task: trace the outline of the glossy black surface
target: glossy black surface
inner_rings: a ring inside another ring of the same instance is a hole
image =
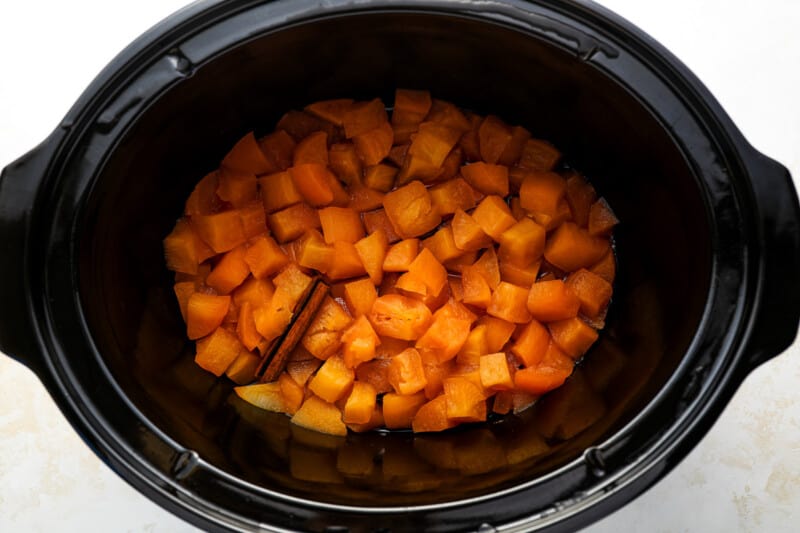
[[[800,285],[793,275],[800,261],[797,200],[786,170],[752,150],[703,87],[665,51],[613,16],[581,3],[504,4],[394,3],[391,11],[380,10],[381,2],[317,7],[305,3],[209,2],[180,13],[137,41],[89,88],[55,135],[35,153],[4,171],[0,184],[0,237],[20,245],[24,261],[1,259],[0,272],[23,283],[0,286],[0,295],[28,312],[0,315],[0,347],[34,367],[78,431],[120,475],[159,503],[206,528],[253,528],[258,524],[317,531],[336,524],[355,530],[456,530],[516,523],[511,529],[570,528],[596,519],[635,496],[680,460],[710,426],[747,371],[792,342],[800,309]],[[356,435],[334,440],[292,428],[284,417],[261,412],[230,397],[230,384],[212,379],[193,365],[161,255],[160,241],[173,224],[191,187],[245,130],[268,131],[283,111],[323,97],[381,95],[389,102],[394,86],[430,88],[435,95],[482,112],[493,112],[555,142],[611,202],[623,222],[618,231],[619,276],[607,331],[568,385],[522,416],[441,436]]]

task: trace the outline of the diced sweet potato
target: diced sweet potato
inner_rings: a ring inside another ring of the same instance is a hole
[[[190,296],[187,306],[187,337],[191,340],[199,339],[211,333],[218,328],[227,315],[231,300],[230,296],[216,296],[195,292]]]
[[[368,383],[355,381],[353,387],[343,410],[343,421],[347,424],[364,424],[369,422],[375,409],[377,392],[373,386]]]
[[[473,266],[465,266],[462,270],[462,286],[463,292],[462,299],[464,303],[485,309],[491,304],[491,289],[485,278],[481,273],[479,267]]]
[[[590,208],[596,199],[596,193],[594,187],[586,181],[584,177],[576,172],[567,179],[566,194],[566,198],[571,210],[573,220],[579,226],[585,228],[588,224]]]
[[[358,155],[366,166],[378,164],[388,156],[392,146],[394,137],[394,132],[391,126],[388,122],[383,122],[377,127],[369,131],[359,135],[354,136],[353,139]]]
[[[414,137],[408,150],[408,154],[418,158],[434,167],[441,167],[447,156],[456,144],[461,136],[461,132],[448,126],[435,122],[428,121],[420,124],[417,134]]]
[[[519,126],[512,127],[512,136],[509,142],[500,156],[498,162],[503,165],[510,166],[516,164],[521,158],[525,145],[531,136],[530,132],[524,128]]]
[[[441,217],[433,208],[430,195],[424,185],[418,181],[414,181],[387,194],[384,199],[384,209],[396,233],[403,238],[410,238],[417,237],[435,228],[441,222]]]
[[[253,310],[266,305],[270,302],[275,290],[271,280],[267,279],[248,278],[232,293],[234,304],[240,308],[245,302],[249,302]]]
[[[548,238],[545,248],[544,255],[548,262],[562,270],[569,272],[589,267],[598,262],[609,251],[610,245],[607,239],[593,237],[573,223],[565,222]]]
[[[331,146],[328,153],[329,166],[339,180],[349,185],[353,185],[361,181],[363,168],[362,162],[357,153],[355,146],[351,143],[338,143]]]
[[[506,282],[500,282],[492,294],[492,298],[490,304],[487,309],[487,313],[493,316],[515,323],[526,323],[532,318],[527,307],[528,294],[529,292],[526,288],[517,286]]]
[[[478,271],[486,280],[492,290],[495,290],[499,284],[501,280],[498,260],[493,247],[489,247],[474,264]]]
[[[244,234],[247,240],[269,232],[266,225],[266,214],[264,210],[262,202],[258,201],[253,201],[241,207],[237,210],[241,221]]]
[[[256,329],[253,314],[252,304],[249,302],[244,302],[240,309],[237,324],[237,333],[242,344],[250,351],[254,350],[263,339]]]
[[[257,179],[261,192],[261,196],[265,211],[269,214],[302,201],[303,197],[299,193],[289,172],[283,171]]]
[[[175,283],[173,287],[173,291],[179,304],[182,318],[186,323],[187,317],[188,301],[192,294],[196,291],[197,287],[195,281],[184,281]]]
[[[487,354],[481,356],[479,362],[479,369],[481,381],[484,388],[494,390],[507,390],[512,389],[514,385],[508,363],[506,358],[506,354],[502,352]]]
[[[258,144],[252,132],[249,132],[237,142],[227,155],[222,159],[222,166],[235,170],[249,173],[257,175],[267,173],[272,170],[272,166],[267,159]]]
[[[324,165],[328,165],[329,161],[328,150],[328,137],[326,132],[322,131],[317,131],[310,134],[299,141],[295,148],[293,155],[293,166],[310,163]]]
[[[226,376],[238,385],[244,385],[250,383],[254,380],[256,371],[261,359],[257,354],[246,350],[242,350],[234,361],[225,372]]]
[[[472,251],[465,251],[458,257],[442,264],[451,273],[461,273],[464,267],[474,264],[478,256],[478,252],[474,250]]]
[[[333,244],[334,252],[333,259],[330,267],[326,274],[331,280],[346,279],[365,275],[366,271],[354,244],[343,241],[337,241]]]
[[[476,205],[479,195],[463,178],[454,178],[432,187],[429,190],[434,208],[439,215],[443,217],[455,213],[459,210],[464,210],[472,209]]]
[[[516,326],[515,324],[506,320],[488,315],[484,315],[478,320],[478,324],[486,325],[487,329],[487,333],[488,353],[500,352],[511,338]]]
[[[301,267],[317,270],[318,272],[325,273],[330,269],[335,253],[334,248],[324,242],[322,236],[317,230],[312,229],[307,231],[303,237],[299,240],[296,257],[297,262]]]
[[[359,258],[371,281],[375,285],[380,285],[383,279],[383,266],[389,246],[388,239],[384,230],[379,229],[355,243],[355,248]]]
[[[383,204],[384,194],[380,192],[361,185],[351,185],[350,200],[346,206],[360,213],[380,208]]]
[[[530,172],[523,180],[520,189],[520,201],[522,208],[530,213],[543,214],[554,218],[558,211],[559,205],[566,193],[566,181],[556,173],[550,172]]]
[[[387,237],[388,243],[394,243],[400,240],[401,238],[395,231],[384,209],[378,209],[378,210],[362,213],[362,218],[367,234],[371,234],[379,230],[383,230]]]
[[[388,250],[382,266],[383,270],[389,272],[403,272],[407,271],[411,264],[419,253],[419,239],[405,239],[391,246]]]
[[[285,404],[287,414],[293,415],[301,406],[305,397],[305,391],[303,387],[294,381],[294,380],[287,372],[282,372],[279,377],[278,382]]]
[[[322,120],[314,115],[302,111],[290,110],[282,116],[276,125],[277,130],[284,130],[295,139],[299,141],[318,131],[324,131],[328,136],[332,140],[340,136],[340,132],[333,124],[326,120]]]
[[[585,269],[582,269],[569,275],[565,283],[577,297],[580,302],[580,311],[589,317],[596,317],[605,309],[609,302],[613,291],[611,285],[603,278]]]
[[[224,328],[218,327],[211,334],[197,342],[197,348],[195,361],[200,367],[217,376],[221,376],[226,370],[236,359],[243,348],[237,336]]]
[[[302,386],[305,385],[310,378],[322,364],[322,361],[310,355],[311,359],[297,360],[290,360],[287,364],[286,371],[298,385]]]
[[[244,243],[247,239],[239,212],[236,210],[230,210],[209,215],[197,216],[192,218],[193,225],[197,232],[204,242],[208,244],[216,253],[226,252]]]
[[[342,334],[341,341],[344,346],[343,351],[343,358],[345,365],[351,368],[355,368],[362,363],[372,360],[375,356],[375,347],[381,343],[380,339],[365,316],[361,314]]]
[[[427,383],[422,363],[419,352],[413,348],[409,348],[391,358],[388,370],[388,380],[398,394],[410,395],[421,391]]]
[[[501,262],[507,262],[522,267],[530,265],[541,257],[545,244],[545,229],[526,217],[509,228],[501,234],[499,240],[498,257]]]
[[[357,318],[370,312],[374,303],[378,296],[375,286],[371,280],[365,278],[347,283],[344,285],[344,299],[351,314]]]
[[[509,192],[508,166],[490,164],[483,162],[476,162],[461,167],[461,173],[465,180],[474,188],[487,195],[498,195],[502,197],[507,196]]]
[[[487,196],[478,206],[473,212],[471,216],[484,232],[495,240],[499,240],[501,234],[512,226],[517,223],[506,204],[500,196]]]
[[[551,171],[556,165],[561,157],[561,153],[551,145],[545,141],[537,139],[529,139],[524,144],[518,165],[523,168],[538,172],[542,172]]]
[[[620,222],[604,198],[601,198],[591,205],[589,214],[588,227],[589,234],[593,236],[603,235],[607,234]]]
[[[223,255],[206,279],[206,284],[210,287],[214,289],[220,294],[228,294],[241,284],[250,273],[250,269],[245,259],[246,250],[244,246],[239,246]]]
[[[173,230],[164,240],[164,250],[167,266],[170,270],[194,275],[198,273],[198,265],[207,258],[213,256],[215,252],[201,239],[187,219],[180,219]]]
[[[385,106],[380,99],[374,99],[367,102],[361,102],[355,103],[347,107],[342,118],[345,135],[348,139],[364,134],[378,127],[383,123],[388,121],[388,117],[386,111]]]
[[[363,184],[368,188],[385,193],[392,189],[398,169],[386,164],[378,164],[367,167],[363,180]]]
[[[364,237],[364,229],[359,214],[356,210],[349,208],[331,207],[327,207],[319,210],[319,216],[324,238],[326,243],[332,244],[338,241],[353,243]]]
[[[309,383],[309,388],[315,395],[328,402],[332,403],[338,400],[348,393],[353,383],[355,376],[354,371],[346,366],[343,360],[340,356],[336,355],[328,358],[318,370]]]
[[[310,207],[304,203],[298,203],[269,215],[268,220],[269,225],[277,241],[283,243],[296,239],[301,236],[308,230],[320,227],[320,222],[317,210]]]
[[[287,406],[282,393],[280,385],[277,381],[268,383],[260,383],[244,386],[234,387],[234,391],[241,399],[250,404],[262,409],[274,412],[287,413]]]
[[[440,395],[426,403],[419,408],[412,421],[412,429],[415,433],[428,432],[436,432],[455,427],[456,423],[447,417],[447,397],[444,395]]]
[[[589,270],[604,279],[611,284],[614,281],[616,272],[616,262],[613,250],[610,247],[609,249],[600,261],[593,265]]]
[[[527,324],[510,348],[511,352],[527,367],[536,367],[543,359],[546,351],[550,342],[550,335],[547,329],[540,323],[534,319]]]
[[[439,262],[444,263],[452,260],[462,255],[464,250],[456,246],[454,239],[452,227],[446,226],[439,230],[430,237],[422,241],[422,246],[430,250]]]
[[[528,288],[536,281],[539,271],[541,265],[541,261],[536,261],[524,267],[520,267],[512,263],[500,261],[499,268],[501,280],[520,286]]]
[[[224,168],[219,172],[219,183],[217,191],[217,196],[222,200],[238,208],[256,199],[257,195],[257,180],[255,174]]]
[[[513,135],[510,127],[497,117],[493,115],[488,115],[481,124],[478,131],[479,142],[479,146],[481,157],[485,162],[492,164],[496,164],[511,141]]]
[[[325,206],[331,204],[334,200],[334,191],[331,185],[336,179],[324,164],[312,163],[305,163],[291,167],[289,171],[297,190],[310,205],[317,207]]]
[[[342,420],[342,414],[336,406],[323,400],[315,396],[310,396],[304,402],[298,410],[292,417],[291,422],[296,425],[312,430],[331,435],[344,436],[347,434],[347,427]]]
[[[432,313],[424,303],[418,300],[397,294],[388,294],[377,298],[368,317],[378,335],[407,340],[416,340],[426,331],[432,319]]]
[[[560,280],[540,281],[532,284],[527,300],[527,307],[533,317],[543,322],[548,322],[567,319],[577,316],[580,306],[580,302],[570,287]]]
[[[394,107],[392,113],[392,124],[405,125],[411,124],[416,125],[420,124],[429,112],[432,104],[431,94],[427,91],[403,89],[396,89],[395,95]]]
[[[361,364],[357,366],[356,371],[357,380],[361,382],[366,382],[371,384],[379,394],[389,392],[394,389],[388,379],[388,370],[390,363],[390,359],[381,359],[377,358]]]
[[[301,341],[302,346],[310,353],[320,359],[327,359],[338,350],[341,345],[341,336],[343,331],[352,323],[352,319],[339,303],[327,296],[305,333]]]
[[[440,363],[452,359],[461,349],[467,339],[474,318],[448,316],[437,311],[433,321],[425,332],[417,341],[415,345],[419,350],[426,350],[436,355]]]
[[[419,392],[411,395],[405,395],[393,393],[388,393],[383,396],[383,414],[385,426],[390,429],[395,429],[410,428],[413,419],[421,406],[426,402],[426,398],[423,392]]]
[[[285,130],[278,130],[273,133],[264,137],[259,140],[259,146],[272,167],[267,173],[274,173],[279,171],[288,169],[292,163],[292,156],[296,143],[292,137]]]
[[[447,284],[447,271],[429,249],[423,248],[409,266],[408,273],[424,283],[428,290],[428,293],[434,297],[438,296]]]
[[[353,103],[353,99],[335,99],[320,101],[310,104],[304,108],[305,111],[315,116],[338,126],[343,126],[345,114]]]
[[[217,194],[219,183],[219,171],[218,170],[208,174],[200,180],[193,190],[186,202],[184,213],[189,216],[202,215],[208,215],[218,211],[221,205],[221,201]]]
[[[456,376],[444,380],[443,384],[447,405],[447,418],[463,422],[477,422],[484,421],[486,417],[486,403],[482,390],[469,379],[461,376]]]
[[[582,320],[578,318],[571,318],[564,320],[550,323],[549,328],[554,342],[568,355],[574,359],[576,359],[583,355],[594,343],[598,337],[597,331]]]
[[[474,251],[492,245],[491,237],[486,234],[478,223],[468,214],[461,209],[457,209],[451,223],[451,226],[455,245],[462,250]]]

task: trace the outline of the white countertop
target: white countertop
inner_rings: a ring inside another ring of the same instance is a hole
[[[628,505],[586,530],[595,533],[624,531],[693,532],[797,532],[800,522],[800,345],[796,342],[788,351],[751,373],[713,428],[685,460],[653,488]],[[602,4],[633,21],[677,55],[704,81],[755,147],[789,167],[798,184],[800,173],[800,4],[797,0],[677,0],[653,2],[634,0],[601,0]],[[70,427],[35,376],[23,366],[0,354],[0,532],[64,531],[143,532],[179,532],[196,530],[137,493],[97,458]],[[39,2],[0,2],[0,169],[45,138],[100,69],[141,32],[184,4],[184,0],[141,0],[123,3],[97,0],[47,1]]]

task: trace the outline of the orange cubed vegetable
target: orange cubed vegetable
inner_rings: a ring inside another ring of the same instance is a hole
[[[407,340],[416,340],[426,331],[432,319],[432,314],[428,307],[421,301],[408,297],[396,294],[388,294],[377,298],[368,317],[378,335]]]
[[[444,263],[452,260],[462,255],[464,250],[456,246],[454,239],[452,227],[446,226],[439,230],[430,237],[422,241],[422,246],[430,250],[439,262]]]
[[[311,284],[312,278],[303,272],[294,264],[291,263],[272,279],[277,291],[283,291],[287,296],[287,301],[291,307],[294,307]]]
[[[437,123],[455,130],[462,134],[470,129],[470,122],[462,111],[458,107],[451,103],[440,99],[433,99],[431,108],[426,118],[427,121]]]
[[[564,320],[550,323],[549,328],[554,342],[568,355],[574,359],[578,358],[586,352],[598,338],[598,332],[579,318],[571,318]]]
[[[443,265],[439,262],[430,250],[423,248],[409,266],[408,273],[420,280],[426,285],[429,294],[433,296],[438,296],[447,284],[447,272]]]
[[[238,385],[244,385],[250,383],[254,380],[256,371],[262,359],[256,354],[246,350],[242,350],[234,361],[225,371],[226,376]]]
[[[580,307],[580,301],[570,287],[559,279],[548,281],[538,281],[531,286],[527,301],[527,307],[533,317],[539,321],[546,322],[568,319],[576,316]]]
[[[396,89],[395,94],[394,106],[392,113],[392,123],[400,125],[417,125],[422,122],[430,110],[432,103],[430,91],[402,89]]]
[[[214,296],[196,292],[190,296],[187,306],[187,337],[191,340],[199,339],[211,333],[218,328],[227,315],[231,300],[230,296]]]
[[[319,210],[319,216],[324,238],[326,243],[331,244],[339,241],[354,243],[365,236],[364,230],[359,213],[355,210],[350,208],[332,207],[327,207]]]
[[[176,282],[173,287],[173,291],[178,301],[182,318],[186,323],[187,317],[188,301],[191,296],[197,289],[196,285],[194,281]]]
[[[598,262],[610,250],[610,245],[607,239],[592,236],[585,230],[570,222],[565,222],[548,238],[544,252],[545,259],[551,264],[564,271],[570,272],[589,267]]]
[[[208,174],[198,182],[186,202],[184,213],[190,216],[211,214],[217,211],[222,203],[217,195],[219,183],[219,171],[217,170]]]
[[[512,135],[510,140],[501,154],[498,161],[501,164],[509,166],[516,164],[521,158],[525,145],[531,136],[530,132],[524,128],[519,126],[512,127]]]
[[[267,279],[248,278],[232,294],[234,303],[237,307],[241,307],[245,302],[249,302],[253,310],[266,305],[270,302],[275,290],[271,280]]]
[[[461,273],[464,267],[474,264],[478,256],[478,252],[474,250],[472,251],[464,251],[459,257],[450,260],[444,263],[443,264],[448,271],[452,273]]]
[[[289,172],[281,171],[258,179],[263,204],[265,210],[268,214],[300,202],[304,199],[297,189]]]
[[[455,213],[459,210],[467,210],[472,208],[476,205],[479,195],[463,178],[457,177],[431,187],[429,190],[434,208],[439,215],[443,217]]]
[[[387,428],[392,429],[397,429],[410,428],[414,417],[422,405],[426,402],[426,398],[423,392],[419,392],[411,395],[405,395],[393,393],[388,393],[384,395],[382,400],[384,423]]]
[[[333,244],[334,252],[330,267],[326,273],[329,278],[333,280],[344,279],[365,275],[366,271],[354,244],[343,241],[337,241]]]
[[[476,162],[461,167],[461,173],[465,180],[474,188],[487,195],[498,195],[502,197],[507,196],[509,192],[509,185],[508,166],[490,164],[483,162]]]
[[[403,272],[407,271],[411,264],[419,253],[419,239],[405,239],[391,246],[388,250],[382,266],[383,270],[389,272]]]
[[[457,130],[442,124],[428,121],[420,124],[417,134],[414,137],[408,150],[408,154],[420,159],[434,167],[441,167],[447,156],[459,140],[461,133]]]
[[[214,250],[210,249],[195,231],[187,219],[179,219],[173,230],[164,240],[163,245],[167,266],[170,270],[194,275],[198,273],[198,267],[201,262],[214,255]]]
[[[384,209],[379,209],[377,210],[363,213],[362,218],[367,234],[373,233],[379,230],[383,230],[386,234],[389,243],[394,243],[400,240],[401,238],[395,231]]]
[[[272,170],[272,166],[263,153],[252,132],[249,132],[239,140],[223,159],[222,166],[231,169],[258,175],[270,172]]]
[[[306,201],[313,206],[318,207],[329,205],[334,201],[334,191],[331,184],[337,180],[325,165],[317,163],[306,163],[290,167],[289,172],[297,190]]]
[[[511,141],[513,134],[511,128],[496,116],[490,115],[483,120],[478,131],[479,147],[481,159],[490,164],[496,164]]]
[[[479,362],[479,369],[481,382],[484,388],[494,390],[508,390],[514,387],[513,381],[505,353],[499,351],[498,353],[486,354],[481,356]]]
[[[350,200],[346,206],[360,213],[373,210],[381,207],[383,203],[384,193],[371,189],[365,186],[357,185],[351,186]]]
[[[370,279],[374,285],[380,285],[383,279],[383,266],[389,246],[386,234],[381,228],[355,243],[355,247],[360,260]]]
[[[467,161],[478,161],[481,157],[479,146],[479,128],[483,121],[483,117],[473,113],[467,116],[470,126],[463,134],[459,142],[459,145],[462,149]]]
[[[520,201],[522,208],[530,213],[543,214],[554,218],[559,210],[559,205],[566,193],[566,181],[556,173],[550,172],[530,172],[522,181],[520,188]]]
[[[215,252],[219,253],[226,252],[244,243],[247,239],[239,212],[236,210],[230,210],[208,215],[198,216],[192,217],[194,226],[202,240],[210,246]]]
[[[258,201],[253,201],[239,208],[238,212],[242,225],[244,235],[247,240],[268,232],[266,224],[266,214],[264,210],[262,202]]]
[[[441,217],[433,208],[430,195],[424,185],[418,181],[414,181],[387,194],[384,199],[384,209],[396,233],[404,238],[412,238],[423,234],[435,228],[441,222]]]
[[[511,346],[510,351],[527,367],[536,367],[543,359],[546,351],[550,342],[550,335],[547,329],[537,320],[533,319],[527,324]]]
[[[361,364],[356,367],[356,372],[357,380],[361,382],[366,382],[371,384],[379,394],[393,391],[393,388],[388,379],[388,368],[390,364],[390,359],[385,359],[377,358]]]
[[[317,210],[313,209],[304,203],[298,203],[269,215],[268,220],[269,226],[278,242],[283,243],[296,239],[304,234],[307,230],[321,227]]]
[[[570,375],[571,371],[559,368],[555,368],[548,366],[538,366],[522,369],[517,371],[514,376],[515,387],[520,390],[535,395],[541,395],[561,386]]]
[[[566,192],[566,198],[569,205],[574,222],[579,226],[585,228],[588,224],[590,208],[596,199],[596,193],[594,187],[586,181],[584,177],[579,174],[575,173],[567,179]]]
[[[528,266],[541,257],[545,244],[545,229],[528,218],[524,218],[502,233],[499,238],[498,258],[502,262],[507,262],[520,267]]]
[[[462,376],[456,376],[443,380],[443,386],[447,404],[447,417],[461,422],[480,422],[485,420],[486,416],[486,402],[482,391],[480,387],[467,378]]]
[[[427,382],[419,352],[413,348],[409,348],[391,358],[388,370],[388,378],[390,383],[398,394],[410,395],[418,392],[424,389]]]
[[[508,207],[501,197],[497,196],[487,196],[470,215],[486,234],[496,241],[499,240],[501,234],[512,226],[517,222],[511,213]]]
[[[483,315],[478,321],[478,325],[486,325],[487,329],[487,333],[488,353],[504,351],[503,348],[510,339],[516,327],[516,324],[503,319],[487,315]]]
[[[462,250],[474,251],[492,245],[491,237],[486,234],[478,223],[468,214],[459,208],[455,212],[451,225],[455,245]]]
[[[377,298],[377,290],[371,280],[366,278],[346,283],[344,287],[344,299],[351,314],[357,318],[370,312],[374,303]]]
[[[342,123],[345,132],[345,136],[349,139],[366,133],[378,127],[383,123],[388,121],[388,117],[386,111],[385,106],[380,99],[374,99],[367,102],[359,102],[351,105],[346,109],[342,118]]]
[[[270,162],[271,168],[267,173],[272,173],[287,169],[291,166],[292,160],[292,156],[296,143],[292,137],[285,130],[279,130],[259,140],[259,145],[267,160]]]
[[[541,261],[536,261],[524,267],[520,267],[510,262],[500,261],[499,268],[501,280],[528,288],[536,281],[539,271],[541,265]]]
[[[273,238],[266,235],[260,235],[248,243],[247,250],[244,255],[244,260],[254,277],[258,279],[263,279],[277,272],[289,263],[289,258],[278,245]]]
[[[287,372],[282,372],[278,379],[278,383],[285,403],[286,413],[292,415],[299,409],[303,402],[305,397],[305,391],[303,387],[294,381],[294,380]]]
[[[314,269],[322,273],[326,273],[330,269],[335,253],[334,248],[325,243],[322,236],[317,230],[311,229],[306,232],[304,236],[300,239],[299,246],[297,250],[297,263],[301,266],[307,268]]]
[[[474,318],[458,318],[441,314],[437,311],[432,323],[423,335],[417,341],[415,345],[418,349],[434,353],[440,363],[452,359],[462,348],[470,333],[470,328]]]
[[[365,172],[363,180],[363,184],[368,188],[385,193],[392,189],[398,169],[386,164],[377,164],[368,167]]]
[[[322,131],[316,131],[303,138],[296,146],[293,155],[293,166],[310,163],[324,165],[328,165],[329,161],[328,150],[328,137],[326,132]]]
[[[565,283],[577,297],[580,302],[580,311],[590,318],[596,317],[605,309],[609,302],[613,291],[611,285],[603,278],[585,269],[582,269],[569,275]]]
[[[492,294],[491,289],[485,278],[481,273],[479,267],[474,266],[465,266],[462,270],[462,285],[463,293],[462,300],[464,303],[485,309],[490,305]]]
[[[518,166],[532,171],[541,172],[551,171],[556,165],[561,157],[561,153],[551,145],[545,141],[537,139],[529,139],[524,144],[520,158],[518,162]]]
[[[604,279],[611,284],[614,281],[616,272],[616,262],[613,250],[609,249],[602,259],[592,266],[589,270]]]
[[[604,198],[601,198],[593,203],[590,209],[588,224],[588,230],[590,235],[595,236],[608,234],[614,226],[620,222]]]
[[[493,247],[489,247],[473,265],[477,268],[479,273],[484,277],[492,290],[496,289],[501,280],[498,260]]]
[[[242,344],[250,351],[254,350],[263,339],[256,329],[253,314],[252,304],[249,302],[245,302],[240,306],[237,327],[237,333]]]
[[[221,168],[219,175],[219,183],[217,191],[217,195],[221,200],[225,201],[238,208],[256,199],[257,195],[257,180],[255,174],[225,168]]]
[[[334,99],[316,102],[308,105],[303,109],[307,112],[331,123],[341,127],[344,123],[344,118],[347,111],[353,104],[353,99]]]
[[[282,116],[276,125],[276,129],[280,130],[284,130],[291,136],[298,141],[307,137],[317,131],[325,131],[329,138],[336,137],[339,133],[333,124],[325,120],[322,120],[311,114],[302,111],[290,110]]]
[[[341,341],[344,346],[343,351],[343,359],[347,367],[351,368],[355,368],[362,363],[372,360],[375,356],[376,350],[376,346],[381,343],[380,339],[365,316],[361,314],[342,334]]]
[[[243,348],[237,336],[224,328],[218,327],[211,334],[197,342],[195,361],[201,368],[219,377],[223,374],[226,370],[236,359]]]
[[[357,153],[365,165],[377,165],[388,156],[392,146],[394,138],[394,132],[391,126],[388,122],[383,122],[377,127],[367,132],[353,137]]]
[[[442,431],[456,426],[456,423],[447,417],[447,397],[442,394],[429,401],[420,407],[417,412],[412,421],[412,429],[415,433],[426,432],[433,432]]]
[[[346,402],[343,411],[343,422],[347,424],[364,424],[369,422],[375,409],[377,392],[373,386],[368,383],[356,381]]]
[[[301,345],[310,353],[320,359],[327,359],[338,350],[341,345],[342,332],[352,323],[352,319],[339,303],[327,296],[301,340]]]
[[[239,246],[223,255],[206,279],[206,284],[210,287],[214,289],[220,294],[228,294],[241,284],[250,274],[250,268],[245,260],[246,250],[244,246]]]
[[[478,366],[480,357],[490,352],[488,347],[487,328],[486,324],[477,324],[470,332],[464,344],[456,357],[457,364],[466,368],[474,368]]]
[[[355,376],[354,371],[346,366],[343,360],[340,356],[336,355],[328,358],[317,371],[315,375],[309,383],[309,388],[315,395],[328,402],[332,403],[338,400],[348,393],[354,381]]]
[[[243,386],[234,387],[234,391],[241,399],[250,404],[262,409],[274,412],[287,413],[287,406],[281,390],[280,384],[276,381],[268,383],[260,383]]]
[[[351,143],[338,143],[331,146],[328,153],[329,165],[334,174],[343,182],[349,185],[353,185],[360,181],[362,176],[362,163],[356,152],[355,146]]]
[[[298,385],[302,386],[305,385],[310,378],[322,364],[322,361],[308,354],[309,359],[291,360],[287,363],[286,371]]]
[[[532,318],[527,307],[528,296],[529,292],[526,288],[517,286],[507,282],[500,282],[495,290],[492,294],[491,302],[487,309],[487,314],[515,323],[526,323]]]
[[[345,436],[347,433],[347,427],[342,420],[342,415],[339,409],[334,405],[314,396],[309,396],[291,418],[292,423],[301,427],[322,433],[339,436]]]

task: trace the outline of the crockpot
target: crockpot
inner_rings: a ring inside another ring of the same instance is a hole
[[[708,430],[745,376],[757,365],[784,350],[795,336],[799,316],[800,208],[787,171],[752,148],[700,82],[668,52],[631,25],[588,1],[492,2],[331,0],[324,2],[209,1],[195,4],[159,24],[127,48],[91,85],[47,141],[5,169],[0,178],[0,238],[13,253],[0,258],[0,349],[28,365],[40,378],[74,427],[104,461],[145,495],[190,522],[209,530],[419,531],[572,529],[596,520],[638,495],[678,463]],[[232,398],[230,382],[209,377],[194,366],[160,248],[195,181],[219,163],[227,148],[246,131],[267,132],[285,110],[327,97],[390,98],[395,87],[428,88],[437,96],[483,113],[495,113],[558,145],[574,166],[587,174],[623,220],[616,234],[618,277],[605,331],[565,386],[522,413],[447,434],[419,436],[398,432],[328,437],[296,429],[282,416],[259,411]]]

